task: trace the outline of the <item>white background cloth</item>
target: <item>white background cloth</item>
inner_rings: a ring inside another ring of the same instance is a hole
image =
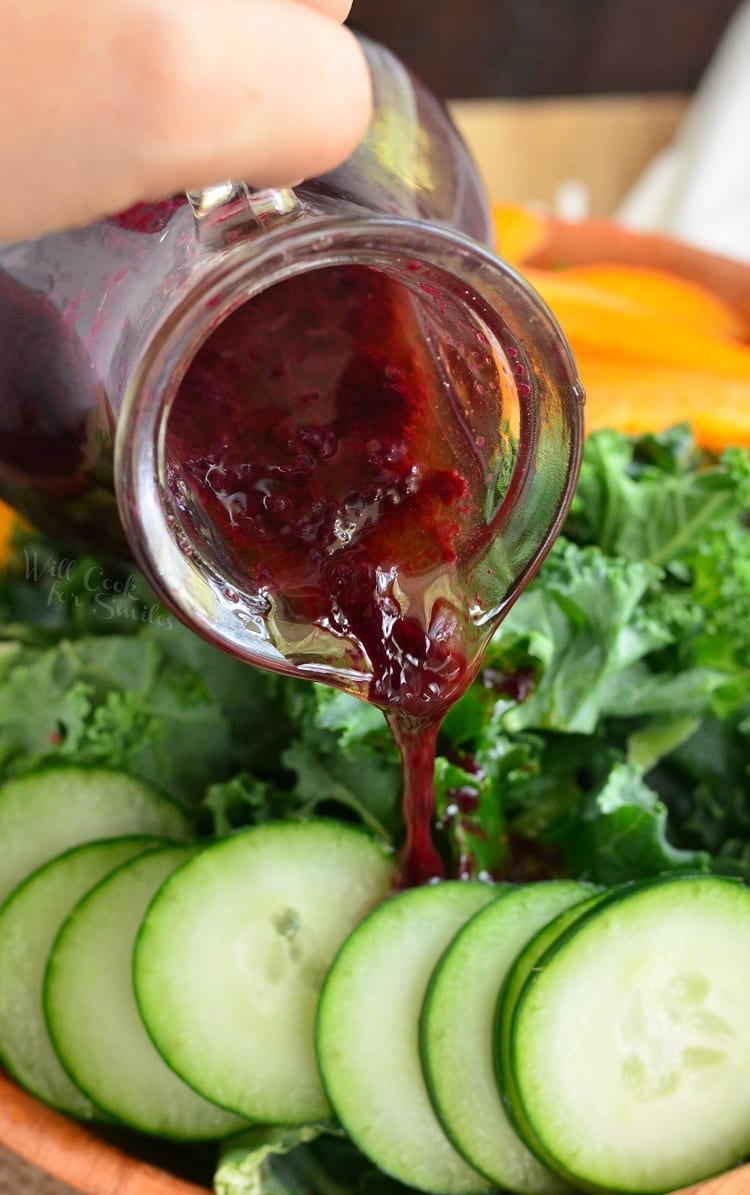
[[[746,0],[728,26],[697,91],[672,145],[656,157],[630,192],[617,213],[618,220],[633,228],[662,230],[701,247],[750,262],[750,0]]]

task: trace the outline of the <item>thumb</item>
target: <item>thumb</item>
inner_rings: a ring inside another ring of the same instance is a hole
[[[256,186],[281,185],[334,168],[352,151],[365,132],[371,111],[370,79],[364,57],[353,35],[319,7],[344,10],[332,0],[190,0],[101,0],[94,6],[87,0],[6,0],[0,62],[0,146],[0,239],[16,239],[90,220],[134,203],[236,177]]]

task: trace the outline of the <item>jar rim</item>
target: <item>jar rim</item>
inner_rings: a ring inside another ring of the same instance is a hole
[[[477,623],[498,618],[512,603],[551,546],[569,505],[577,481],[583,437],[582,416],[583,393],[569,347],[552,313],[528,283],[506,263],[466,235],[445,227],[396,216],[374,216],[371,212],[341,217],[319,216],[275,227],[269,232],[240,240],[221,253],[209,256],[194,289],[175,304],[152,334],[126,392],[117,431],[115,451],[116,494],[123,527],[137,561],[162,601],[202,636],[244,660],[296,676],[300,671],[271,643],[262,614],[262,604],[250,594],[238,594],[195,549],[179,544],[164,487],[164,458],[167,421],[178,387],[201,345],[232,312],[267,289],[300,274],[329,267],[363,265],[384,271],[409,286],[407,264],[434,271],[460,286],[468,303],[482,302],[492,311],[502,299],[502,317],[521,344],[531,339],[534,354],[545,361],[545,402],[556,404],[557,437],[543,449],[558,456],[547,464],[558,477],[539,548],[506,586],[502,607],[477,614]],[[509,487],[512,497],[505,525],[513,527],[520,505],[533,496],[540,424],[539,402],[520,402],[525,421],[523,444]]]

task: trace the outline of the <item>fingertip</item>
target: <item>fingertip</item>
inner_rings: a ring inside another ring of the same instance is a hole
[[[4,71],[3,92],[24,117],[6,124],[0,157],[14,185],[7,197],[0,194],[2,238],[39,235],[54,228],[76,225],[135,204],[234,177],[257,186],[277,186],[326,173],[346,159],[365,134],[372,111],[371,79],[364,54],[351,32],[338,23],[348,12],[348,0],[189,0],[112,0],[94,8],[85,0],[69,0],[55,7],[55,20],[44,21],[20,0],[9,8],[11,42],[21,47],[8,61],[37,63],[37,70]],[[20,193],[29,198],[21,206],[16,199]]]
[[[361,45],[347,27],[332,26],[327,32],[330,39],[327,52],[319,57],[312,66],[308,94],[307,128],[305,138],[298,138],[295,155],[299,165],[296,174],[300,177],[315,177],[336,168],[350,156],[366,136],[373,114],[373,88],[369,66]]]
[[[311,7],[316,9],[323,14],[341,23],[345,21],[350,13],[352,5],[352,0],[301,0],[301,2]]]
[[[372,83],[365,55],[351,31],[303,0],[199,0],[187,6],[179,0],[132,0],[131,12],[140,12],[127,43],[134,65],[121,82],[119,142],[123,176],[127,168],[135,178],[133,199],[152,199],[181,190],[204,187],[226,178],[242,179],[255,187],[282,186],[326,173],[345,161],[365,135],[372,115]],[[145,40],[150,48],[148,56],[135,51]]]
[[[222,177],[239,177],[257,187],[289,185],[290,180],[316,177],[338,167],[355,149],[366,133],[372,116],[372,82],[365,54],[352,31],[297,0],[243,0],[244,26],[235,21],[231,39],[219,55],[225,71],[220,103],[214,92],[214,105],[191,105],[189,124],[180,130],[180,140],[194,152],[201,146],[207,152],[201,185]],[[215,71],[204,62],[202,72],[195,72],[171,93],[183,113],[188,109],[179,99],[180,90],[197,96],[202,80]],[[233,0],[213,0],[213,5],[226,4]],[[177,119],[172,121],[173,135]]]

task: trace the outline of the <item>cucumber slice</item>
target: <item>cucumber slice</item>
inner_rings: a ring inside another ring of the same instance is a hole
[[[511,1028],[511,1061],[523,1110],[558,1169],[580,1184],[609,1191],[662,1192],[693,1183],[726,1169],[750,1153],[750,1020],[747,1007],[750,988],[750,891],[739,882],[713,876],[677,877],[629,891],[591,911],[552,945],[527,981],[518,1000]]]
[[[321,821],[270,823],[241,831],[206,848],[168,880],[150,908],[138,940],[135,956],[135,985],[142,1016],[159,1050],[175,1070],[205,1096],[251,1119],[290,1124],[306,1123],[331,1114],[315,1059],[314,1028],[319,992],[336,951],[353,928],[391,890],[393,860],[371,836],[346,824]]]
[[[181,1140],[223,1137],[245,1126],[245,1121],[201,1098],[169,1069],[152,1044],[139,1017],[132,986],[132,953],[135,937],[149,903],[165,879],[192,854],[195,848],[172,846],[156,850],[125,863],[99,883],[81,900],[61,929],[49,959],[45,987],[45,1005],[51,1037],[63,1063],[76,1084],[107,1114],[140,1131]]]
[[[476,914],[458,934],[446,951],[430,983],[421,1020],[421,1046],[424,1071],[432,1100],[445,1131],[463,1156],[497,1186],[525,1195],[552,1195],[567,1188],[531,1154],[514,1131],[502,1107],[495,1075],[493,1040],[495,1012],[501,987],[513,962],[530,938],[556,915],[591,895],[590,887],[571,881],[533,883],[510,891]]]
[[[48,954],[64,920],[78,900],[103,877],[126,860],[160,844],[162,840],[139,837],[131,837],[90,843],[73,849],[42,866],[19,886],[0,910],[0,1057],[5,1068],[24,1087],[49,1104],[80,1118],[101,1118],[101,1113],[72,1082],[60,1063],[47,1030],[43,1004],[43,983]]]
[[[506,1108],[517,1132],[530,1151],[547,1167],[554,1169],[554,1161],[546,1152],[543,1144],[537,1137],[534,1127],[526,1117],[516,1089],[516,1077],[511,1061],[511,1028],[517,1002],[529,977],[539,965],[544,954],[562,934],[601,903],[614,898],[614,892],[597,893],[563,911],[536,933],[522,950],[511,967],[501,991],[495,1017],[495,1062],[497,1082]]]
[[[177,805],[145,784],[123,773],[97,768],[71,767],[50,768],[7,783],[0,790],[0,905],[24,878],[44,863],[71,847],[93,840],[131,835],[152,835],[177,841],[190,840],[191,832],[187,819]]]
[[[405,891],[374,912],[344,944],[330,972],[321,996],[317,1032],[318,1054],[326,1090],[342,1124],[359,1148],[380,1168],[408,1185],[432,1192],[458,1193],[484,1191],[491,1185],[457,1153],[445,1135],[431,1105],[420,1064],[418,1024],[425,994],[432,972],[443,951],[467,920],[497,896],[497,890],[480,883],[449,882]]]

